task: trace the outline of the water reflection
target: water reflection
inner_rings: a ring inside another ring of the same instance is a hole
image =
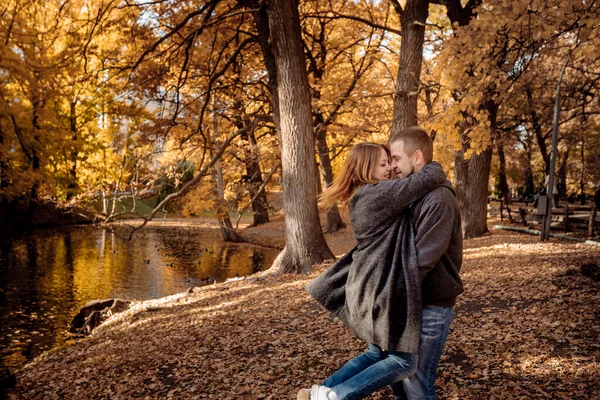
[[[129,242],[123,241],[109,232],[87,228],[78,228],[65,231],[39,231],[28,236],[0,243],[0,367],[4,365],[14,370],[45,350],[64,342],[71,317],[89,300],[115,297],[134,299],[147,299],[160,297],[183,291],[192,286],[198,286],[238,276],[244,276],[267,268],[277,255],[277,251],[240,244],[223,244],[218,230],[185,228],[145,228]]]

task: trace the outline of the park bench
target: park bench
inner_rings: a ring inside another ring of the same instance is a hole
[[[584,205],[560,204],[560,206],[551,209],[551,228],[557,229],[561,229],[565,232],[576,230],[587,230],[589,236],[600,233],[600,216],[596,209],[595,205]],[[538,210],[529,206],[532,202],[528,200],[511,202],[511,205],[505,205],[502,200],[494,200],[492,199],[490,203],[494,201],[499,203],[499,213],[501,221],[505,218],[505,211],[507,219],[511,222],[516,222],[514,218],[518,218],[518,221],[525,226],[541,224],[542,216],[538,214]]]

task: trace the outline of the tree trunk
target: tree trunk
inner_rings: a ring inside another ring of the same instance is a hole
[[[246,173],[242,178],[247,188],[250,199],[250,204],[253,214],[253,222],[251,226],[255,226],[269,222],[268,205],[266,191],[264,187],[261,167],[260,166],[260,153],[258,149],[258,145],[253,129],[248,130],[244,130],[240,137],[244,142],[243,148]],[[240,131],[251,124],[250,118],[245,113],[245,107],[241,99],[236,99],[233,108],[236,112],[234,116],[235,125]],[[241,68],[236,59],[233,64],[233,69],[236,74],[240,74]],[[236,83],[242,84],[241,79],[235,79]]]
[[[417,102],[423,53],[425,23],[428,16],[429,0],[407,0],[406,5],[400,12],[402,39],[397,83],[394,101],[394,111],[391,132],[396,132],[410,126],[417,125]]]
[[[280,126],[280,122],[279,99],[277,90],[278,86],[278,77],[275,57],[272,46],[270,36],[270,30],[266,3],[259,4],[251,1],[245,6],[252,8],[260,8],[252,14],[255,22],[258,34],[258,42],[261,48],[264,62],[268,77],[268,86],[270,93],[273,118],[277,131],[278,137],[281,143]]]
[[[322,125],[318,125],[316,137],[318,156],[319,156],[320,164],[321,180],[324,190],[328,188],[333,182],[333,174],[326,136],[327,132],[327,127]],[[346,226],[339,213],[338,207],[335,205],[327,211],[327,219],[325,233],[334,233]],[[322,114],[318,113],[317,114],[316,120],[323,120]]]
[[[463,156],[469,145],[469,140],[462,131],[461,136],[462,149],[455,154],[456,189],[458,201],[461,213],[463,234],[465,238],[480,236],[488,231],[487,224],[487,209],[489,190],[489,179],[492,156],[492,146],[480,153],[472,155],[467,161]],[[497,119],[498,105],[492,100],[487,100],[481,106],[489,113],[490,133],[491,138],[497,138]]]
[[[251,205],[253,212],[253,222],[252,226],[255,226],[269,222],[268,207],[266,192],[264,189],[259,194],[258,192],[263,184],[262,172],[260,168],[258,148],[257,142],[253,131],[249,131],[244,137],[248,141],[245,150],[245,158],[246,170],[248,179],[247,184],[249,195],[252,200]]]
[[[500,186],[502,193],[502,197],[506,205],[510,204],[511,198],[507,182],[506,171],[506,162],[503,144],[499,141],[497,148],[499,159],[499,174]]]
[[[545,166],[545,174],[548,175],[550,167],[550,157],[542,130],[539,118],[537,114],[533,100],[533,93],[531,87],[528,85],[526,88],[527,98],[528,100],[529,112],[531,119],[533,130],[535,134],[537,141]]]
[[[233,227],[229,215],[226,213],[218,215],[218,220],[221,232],[222,235],[225,241],[232,242],[244,242],[244,239],[239,236]]]
[[[528,132],[525,143],[526,159],[525,158],[526,164],[525,174],[524,195],[527,197],[533,196],[535,193],[535,184],[533,175],[532,162],[532,141],[531,136]]]
[[[252,129],[239,136],[247,143],[244,146],[244,161],[246,169],[246,174],[244,178],[251,202],[253,214],[253,222],[252,227],[269,222],[268,209],[268,204],[265,189],[259,192],[260,188],[263,184],[262,172],[260,166],[257,140]],[[248,121],[243,121],[241,117],[237,117],[235,125],[240,130],[251,123]],[[237,104],[236,109],[242,109],[242,104]]]
[[[317,191],[320,194],[333,184],[333,173],[331,163],[330,153],[327,141],[327,137],[328,125],[333,122],[333,117],[337,111],[333,111],[327,121],[322,110],[316,104],[314,107],[314,123],[317,152],[319,158],[319,162],[317,174]],[[325,64],[327,57],[327,47],[325,30],[327,25],[321,21],[320,28],[320,32],[314,38],[319,45],[316,56],[309,49],[307,52],[309,60],[308,72],[312,75],[313,81],[312,91],[314,100],[318,103],[321,98],[321,91],[322,79],[325,73]],[[345,223],[341,219],[337,205],[327,210],[327,219],[325,233],[332,233],[336,232],[341,228],[345,227]],[[351,92],[351,88],[345,96],[347,99]],[[342,98],[341,103],[345,102]],[[354,84],[358,78],[355,78]]]
[[[447,9],[447,14],[453,26],[456,22],[460,26],[465,26],[469,24],[472,19],[476,16],[475,9],[481,4],[481,0],[468,0],[464,6],[462,5],[463,1],[459,0],[444,0],[442,3],[446,5]]]
[[[222,236],[224,241],[239,242],[245,241],[237,234],[232,225],[223,196],[222,174],[220,165],[216,165],[212,172],[213,193],[213,197],[215,201],[214,212],[219,225]]]
[[[224,241],[240,242],[244,241],[233,228],[224,197],[224,185],[223,181],[222,168],[218,159],[213,166],[212,180],[214,193],[215,207],[214,206],[215,213]],[[215,110],[213,110],[213,131],[214,149],[215,153],[219,152],[219,141],[218,143],[219,129],[217,116]]]
[[[2,196],[2,194],[6,195],[5,191],[8,186],[9,182],[8,171],[8,164],[4,156],[4,132],[2,128],[2,121],[0,118],[0,202],[5,202],[6,198],[5,196]]]
[[[585,190],[585,136],[582,136],[581,147],[581,162],[582,168],[581,166],[580,185],[581,192],[580,205],[584,205],[586,201]]]
[[[468,160],[463,159],[466,148],[464,139],[462,149],[455,154],[455,166],[457,199],[461,213],[463,233],[464,238],[476,237],[488,232],[487,223],[487,206],[489,177],[492,157],[492,149],[490,148],[479,154],[471,156]],[[448,16],[453,25],[466,26],[476,15],[475,10],[480,4],[482,0],[469,0],[463,8],[461,0],[446,0],[445,2],[448,12]],[[490,117],[495,120],[495,114]],[[495,111],[491,109],[490,114]]]
[[[37,152],[37,146],[39,142],[39,133],[40,129],[39,120],[40,105],[41,101],[34,99],[32,102],[32,111],[33,141],[31,150],[32,162],[32,167],[35,177],[33,185],[31,189],[30,195],[32,200],[37,200],[38,190],[40,178],[38,175],[38,172],[40,168],[40,159]],[[28,214],[31,216],[36,206],[36,202],[30,202],[30,205]]]
[[[70,154],[70,158],[71,166],[69,170],[66,199],[68,200],[72,198],[76,193],[77,183],[77,159],[78,155],[77,146],[77,127],[76,104],[76,100],[73,100],[70,105],[70,114],[69,119],[70,125],[70,129],[72,140],[72,148]]]
[[[32,168],[34,176],[34,181],[30,191],[30,197],[27,209],[27,225],[31,225],[33,216],[37,207],[37,202],[38,190],[41,179],[39,172],[41,165],[39,156],[37,152],[38,145],[40,144],[39,137],[40,128],[39,117],[42,107],[42,101],[34,96],[32,100],[32,111],[33,141],[31,150],[32,162]]]
[[[535,194],[535,186],[533,174],[531,164],[529,163],[526,168],[525,173],[525,181],[523,193],[525,197],[529,197],[529,198]]]
[[[277,91],[279,103],[280,139],[282,167],[286,246],[276,259],[271,269],[279,273],[299,273],[309,271],[313,265],[334,257],[325,241],[320,225],[316,200],[315,164],[315,143],[312,122],[312,114],[307,72],[303,51],[297,0],[272,0],[268,4],[268,18],[277,73]]]
[[[490,171],[492,155],[492,149],[490,148],[479,154],[471,156],[468,160],[464,160],[464,149],[456,153],[455,162],[456,184],[457,200],[461,211],[463,234],[465,238],[477,237],[488,232],[487,221],[487,213],[488,183]]]
[[[567,149],[563,154],[561,158],[557,174],[557,183],[556,188],[557,186],[558,194],[559,198],[564,199],[567,197],[567,165],[570,153],[570,147],[567,143]]]

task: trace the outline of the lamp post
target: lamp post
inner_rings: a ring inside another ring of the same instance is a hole
[[[560,92],[563,76],[570,58],[567,58],[560,74],[557,86],[554,111],[554,115],[552,135],[552,143],[547,190],[546,192],[548,197],[545,213],[543,217],[543,222],[541,232],[541,240],[546,242],[549,238],[550,228],[552,213],[551,214],[554,191],[555,169],[556,154],[557,152],[558,130],[560,107]]]

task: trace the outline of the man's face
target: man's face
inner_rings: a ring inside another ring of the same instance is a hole
[[[401,140],[397,140],[390,144],[390,148],[392,159],[391,166],[398,178],[405,178],[414,173],[419,171],[415,171],[415,152],[411,157],[406,153],[404,147],[404,142]]]

